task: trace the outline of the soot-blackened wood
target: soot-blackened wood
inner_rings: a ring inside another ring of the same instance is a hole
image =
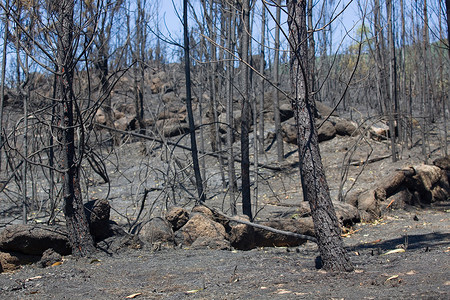
[[[74,60],[74,50],[72,46],[73,41],[74,23],[74,2],[70,0],[63,0],[57,5],[58,15],[58,21],[56,26],[58,38],[57,49],[57,97],[60,102],[60,118],[59,123],[60,133],[59,135],[61,148],[60,155],[63,183],[64,212],[66,221],[66,225],[72,249],[72,254],[78,257],[87,256],[95,251],[93,239],[89,231],[89,227],[83,207],[79,174],[79,162],[76,161],[75,152],[75,135],[74,112],[73,110],[75,98],[73,90]]]
[[[447,28],[447,43],[450,43],[450,0],[446,0],[445,2],[446,10]],[[448,49],[449,59],[450,57],[450,45],[448,45],[447,51]]]
[[[187,0],[183,0],[183,10],[184,44],[185,66],[186,88],[186,106],[188,115],[188,119],[190,131],[191,151],[193,162],[194,173],[198,195],[198,202],[204,203],[206,199],[203,188],[203,183],[200,171],[200,166],[199,166],[197,145],[195,133],[195,127],[192,107],[191,98],[191,90],[190,67],[190,51],[189,44],[188,21],[188,8],[187,10],[188,5]]]
[[[352,271],[353,267],[344,248],[341,236],[340,227],[331,199],[320,155],[317,132],[314,119],[314,103],[308,96],[307,84],[308,58],[306,18],[306,0],[289,0],[288,5],[288,13],[289,37],[291,49],[291,82],[294,95],[292,102],[297,124],[298,134],[298,142],[301,180],[304,198],[309,202],[319,249],[324,269],[335,271]]]
[[[250,0],[244,0],[242,10],[242,18],[244,29],[242,32],[242,59],[244,63],[241,64],[243,67],[242,73],[245,91],[245,95],[242,104],[241,131],[241,169],[242,191],[242,202],[243,214],[247,215],[252,220],[251,196],[250,187],[250,166],[249,143],[250,109],[250,91],[249,70],[247,65],[249,61],[250,25],[249,21],[250,13]]]

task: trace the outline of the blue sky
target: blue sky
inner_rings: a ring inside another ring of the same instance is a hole
[[[328,0],[327,3],[331,4],[331,8],[335,8],[334,15],[339,14],[339,17],[333,21],[333,43],[336,47],[344,38],[343,48],[356,42],[352,38],[356,36],[355,30],[362,25],[361,17],[362,11],[366,11],[367,14],[371,15],[372,0]],[[183,0],[166,0],[160,2],[161,18],[165,15],[165,21],[168,29],[174,38],[182,39],[182,25],[175,12],[177,9],[181,16]],[[437,16],[440,14],[438,4],[440,0],[428,0],[428,12],[430,23],[430,37],[432,41],[438,39],[438,20]],[[406,21],[410,23],[410,13],[415,10],[415,5],[419,6],[415,12],[415,16],[416,20],[424,17],[421,13],[421,1],[413,0],[404,0],[405,6],[405,13],[409,15],[406,16]],[[258,39],[260,30],[258,26],[261,22],[259,17],[255,17],[255,26],[253,31],[256,39]],[[395,6],[394,19],[398,21],[400,16],[399,1],[393,1],[393,5]],[[314,0],[314,15],[320,10],[324,0]],[[256,0],[256,11],[259,13],[262,0]],[[287,29],[286,16],[282,12],[283,27]],[[191,1],[195,7],[200,7],[200,0]],[[385,10],[385,0],[380,0],[381,9]],[[270,21],[269,27],[273,33],[274,23]],[[160,29],[167,35],[167,30],[161,26]],[[366,21],[365,25],[370,27],[369,21]],[[396,29],[400,31],[400,26],[398,23]],[[340,15],[339,13],[348,5],[348,6]],[[191,27],[194,21],[189,20]],[[332,9],[327,9],[331,13]]]
[[[160,13],[161,22],[165,24],[160,26],[160,30],[166,35],[170,32],[172,37],[181,40],[182,36],[182,25],[175,12],[178,11],[181,18],[183,1],[181,0],[165,1],[161,1],[160,7],[161,15]],[[359,25],[359,19],[357,7],[355,5],[357,1],[342,1],[336,0],[335,3],[336,9],[336,13],[340,11],[350,2],[351,4],[337,20],[333,23],[334,35],[336,41],[342,37],[348,31],[352,32],[353,29]],[[259,17],[255,17],[255,22],[253,31],[256,39],[258,39],[260,30],[258,27],[261,22]],[[275,26],[274,22],[271,19],[270,15],[268,15],[270,32],[272,33]],[[282,13],[282,23],[285,30],[287,29],[286,19],[286,15]],[[257,0],[256,5],[256,11],[259,12],[262,1]],[[316,4],[316,8],[319,9],[322,4],[322,0],[318,0]],[[193,1],[193,5],[198,7],[200,2],[201,1],[197,0]],[[190,26],[193,26],[193,20],[189,20]],[[281,35],[282,43],[285,42],[285,38]],[[163,27],[167,25],[167,29]],[[272,14],[275,14],[274,9]],[[273,34],[271,38],[273,40]]]

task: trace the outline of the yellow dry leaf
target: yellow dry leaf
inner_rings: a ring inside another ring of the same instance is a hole
[[[136,293],[126,296],[127,299],[131,299],[135,298],[140,295],[142,295],[142,293]]]
[[[383,254],[380,255],[386,255],[396,253],[400,253],[405,252],[405,249],[399,248],[401,249],[396,249],[390,250]]]
[[[51,265],[53,267],[58,266],[62,264],[62,262],[58,261],[60,262],[56,262]]]
[[[97,263],[97,262],[101,262],[101,260],[97,259],[92,259],[90,262],[90,264]]]
[[[277,294],[288,294],[293,293],[291,291],[283,289],[279,289],[277,292]]]
[[[395,279],[399,277],[399,275],[394,275],[392,276],[387,279],[386,278],[386,282],[390,280]]]

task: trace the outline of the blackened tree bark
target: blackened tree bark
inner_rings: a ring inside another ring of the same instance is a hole
[[[234,42],[235,36],[236,14],[234,8],[230,3],[226,6],[228,11],[227,16],[227,48],[230,52],[226,52],[226,61],[227,69],[226,67],[227,79],[226,85],[227,95],[226,120],[228,125],[227,130],[227,145],[228,149],[227,153],[228,167],[229,195],[230,197],[229,201],[232,216],[237,214],[236,202],[237,186],[237,182],[235,169],[233,145],[234,139],[234,122],[233,113],[234,109],[233,100],[233,81],[234,73],[233,62],[231,52],[234,52],[235,46]]]
[[[429,31],[428,20],[428,12],[427,1],[425,0],[423,2],[423,44],[422,52],[423,54],[421,63],[423,67],[422,72],[422,89],[421,102],[422,124],[422,153],[426,163],[429,155],[428,139],[429,129],[429,124],[428,124],[430,117],[429,103],[431,103],[429,95],[429,87],[430,83],[428,73],[428,58],[429,40],[429,36],[428,29]]]
[[[377,75],[377,88],[379,96],[380,108],[381,115],[387,113],[387,108],[386,106],[388,97],[387,93],[389,89],[388,88],[386,80],[386,74],[384,57],[385,51],[384,43],[383,30],[381,24],[381,9],[379,0],[374,0],[373,5],[373,20],[374,26],[375,48],[375,56]]]
[[[98,13],[98,22],[94,22],[98,29],[95,37],[93,40],[96,50],[95,52],[96,56],[94,61],[94,65],[98,72],[97,72],[101,85],[101,99],[102,106],[106,119],[106,125],[109,127],[114,128],[114,113],[112,108],[111,95],[111,85],[109,77],[109,65],[110,51],[109,46],[111,39],[111,31],[115,14],[122,5],[120,1],[107,0],[103,3],[96,3],[90,2],[88,4],[88,8],[93,16]],[[109,131],[113,138],[114,144],[118,145],[120,141],[120,138],[116,131]]]
[[[446,0],[445,5],[446,3],[446,9],[447,29],[447,43],[448,49],[447,47],[449,57],[450,59],[450,0]],[[447,135],[447,125],[446,106],[446,102],[447,101],[443,100],[443,110],[444,130],[444,142],[445,140],[444,147],[444,151],[445,155],[448,155]],[[446,100],[450,102],[450,91],[447,96],[449,98]],[[450,76],[450,71],[447,67],[447,71],[449,78]],[[450,90],[449,86],[447,89]]]
[[[386,5],[388,28],[387,32],[388,36],[389,54],[389,91],[390,97],[387,101],[387,111],[389,115],[389,125],[391,145],[391,156],[392,162],[397,162],[396,137],[396,125],[400,126],[398,115],[397,87],[396,66],[396,58],[394,40],[393,22],[392,13],[393,9],[392,4],[392,0],[386,0]]]
[[[193,163],[194,173],[196,182],[196,186],[198,194],[199,199],[197,200],[201,203],[205,202],[205,195],[203,189],[203,184],[201,176],[198,158],[198,153],[195,132],[195,127],[192,108],[191,97],[191,90],[190,67],[190,58],[189,37],[188,26],[187,9],[188,5],[187,0],[183,0],[183,17],[184,39],[185,70],[186,84],[186,103],[190,133],[191,148]]]
[[[252,220],[251,198],[250,189],[250,171],[249,142],[250,109],[250,101],[249,72],[248,68],[249,58],[249,43],[250,23],[249,25],[250,9],[249,0],[244,0],[242,8],[242,20],[244,28],[241,39],[242,53],[242,60],[245,62],[241,64],[243,68],[242,73],[244,86],[245,90],[244,94],[244,98],[242,102],[241,133],[241,153],[242,157],[241,166],[242,188],[242,196],[243,214],[247,215]]]
[[[74,124],[74,115],[75,97],[73,89],[74,63],[74,50],[72,46],[74,27],[74,1],[68,0],[62,0],[56,7],[58,14],[58,20],[56,27],[58,37],[57,46],[57,95],[60,105],[60,116],[59,121],[61,153],[61,162],[63,185],[64,211],[69,238],[72,248],[72,254],[75,256],[87,256],[95,251],[93,239],[89,231],[89,227],[85,213],[82,199],[80,181],[80,167],[81,155],[76,158],[75,151],[75,127],[80,128],[79,120]]]
[[[260,154],[264,154],[265,150],[264,149],[264,107],[265,85],[265,79],[261,77],[260,91],[261,91],[260,97],[259,114],[259,127],[258,140],[260,144],[259,151]],[[261,7],[262,11],[261,37],[260,48],[260,71],[259,69],[260,74],[264,74],[265,66],[265,41],[266,19],[266,9],[264,5]]]
[[[275,39],[275,43],[274,47],[275,52],[274,61],[274,83],[276,86],[273,105],[274,107],[274,115],[275,131],[277,147],[277,157],[280,164],[284,159],[284,151],[282,134],[281,125],[280,108],[279,93],[278,89],[280,86],[279,70],[280,66],[279,61],[280,36],[281,16],[281,0],[277,0],[276,5],[276,18]]]
[[[446,0],[445,2],[446,6],[446,10],[447,28],[447,35],[448,51],[449,59],[450,57],[450,0]]]
[[[288,10],[289,39],[291,50],[291,82],[294,95],[292,102],[297,124],[300,171],[304,199],[309,201],[320,253],[323,263],[323,269],[337,271],[352,271],[353,267],[344,248],[341,237],[340,226],[331,199],[321,159],[318,142],[318,137],[314,119],[314,101],[309,97],[307,81],[308,75],[308,56],[306,16],[306,0],[287,0]]]
[[[315,75],[316,66],[315,59],[315,43],[314,36],[313,13],[312,15],[313,7],[313,0],[308,0],[307,14],[308,22],[308,27],[309,33],[308,38],[309,46],[308,44],[309,55],[309,59],[308,64],[309,62],[311,72],[309,72],[309,92],[311,96],[312,101],[316,101],[317,98],[315,88],[316,90]],[[316,109],[314,112],[315,117],[318,117],[318,113]]]
[[[5,100],[5,83],[6,61],[7,57],[6,55],[8,39],[7,40],[9,28],[8,30],[9,22],[8,18],[5,13],[4,22],[5,22],[4,27],[3,43],[2,60],[1,78],[0,87],[0,98],[1,96],[0,103],[0,171],[1,169],[1,163],[2,159],[1,155],[3,147],[3,138],[1,133],[3,132],[3,112]],[[6,0],[5,4],[6,8],[9,8],[9,2],[10,1]]]
[[[145,51],[146,39],[145,28],[146,24],[145,17],[145,9],[142,5],[141,0],[137,0],[137,5],[136,35],[135,49],[133,53],[133,57],[135,65],[134,70],[134,74],[135,110],[136,112],[135,117],[139,126],[140,132],[141,134],[145,134],[144,109],[144,91],[145,85],[144,81],[145,69]]]

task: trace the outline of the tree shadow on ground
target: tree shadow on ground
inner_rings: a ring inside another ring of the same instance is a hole
[[[399,245],[402,245],[409,250],[416,250],[423,249],[425,250],[437,247],[450,247],[450,234],[446,233],[435,232],[435,233],[422,234],[408,235],[404,235],[398,238],[386,240],[383,240],[377,243],[363,244],[357,245],[351,248],[354,250],[364,250],[393,249],[398,248]]]

